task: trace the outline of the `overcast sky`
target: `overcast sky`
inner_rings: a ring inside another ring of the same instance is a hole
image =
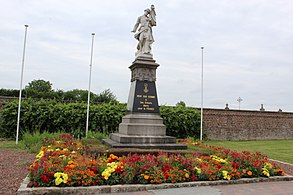
[[[28,31],[24,76],[24,86],[34,79],[42,79],[52,82],[54,89],[70,90],[75,89],[88,89],[88,83],[92,32],[96,33],[95,39],[92,78],[92,92],[97,93],[109,88],[121,102],[127,102],[130,85],[130,72],[128,68],[133,62],[137,42],[131,32],[138,16],[142,15],[144,9],[149,8],[151,4],[155,4],[157,15],[157,26],[153,28],[155,41],[152,46],[154,59],[161,65],[157,71],[157,90],[160,104],[173,105],[182,100],[189,106],[200,107],[201,75],[201,46],[204,46],[204,107],[215,108],[224,108],[228,102],[230,109],[238,109],[238,97],[242,97],[241,109],[259,110],[260,104],[264,104],[264,108],[269,111],[276,111],[280,108],[284,111],[293,111],[293,1],[289,0],[164,0],[157,1],[143,0],[105,0],[2,0],[0,10],[0,88],[19,89],[25,24],[29,24]]]

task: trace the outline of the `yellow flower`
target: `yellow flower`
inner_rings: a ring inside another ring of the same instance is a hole
[[[40,151],[38,155],[35,157],[39,159],[42,158],[44,155],[44,151]]]
[[[71,154],[76,154],[76,152],[74,151],[72,151]]]
[[[68,177],[68,175],[64,173],[60,172],[56,172],[54,175],[54,176],[56,179],[55,180],[55,184],[58,185],[60,185],[63,181],[63,183],[67,183]]]
[[[264,168],[268,169],[272,169],[273,167],[273,165],[271,163],[267,162],[265,162],[264,167]]]
[[[267,168],[262,168],[263,171],[262,172],[265,176],[269,177],[270,176],[269,172]]]
[[[189,178],[189,174],[187,172],[185,175],[186,178]]]
[[[232,176],[228,175],[228,171],[223,170],[222,173],[224,179],[230,180],[232,178],[230,177]]]
[[[55,184],[58,185],[60,185],[63,181],[64,180],[60,177],[57,177],[55,180]]]
[[[108,179],[115,170],[117,168],[118,164],[117,162],[113,162],[111,163],[107,163],[107,168],[102,172],[102,176],[106,179],[104,180],[108,180]]]
[[[227,161],[215,155],[211,155],[211,158],[214,160],[223,164],[227,163]]]
[[[201,169],[195,166],[194,169],[195,170],[196,170],[198,174],[201,174]]]

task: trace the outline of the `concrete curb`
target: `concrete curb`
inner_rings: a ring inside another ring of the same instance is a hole
[[[285,162],[273,159],[267,159],[270,161],[283,164],[285,165],[292,166],[293,168],[293,164],[292,164]]]
[[[230,184],[239,184],[252,183],[265,182],[288,181],[293,181],[293,176],[289,175],[283,176],[278,176],[266,178],[261,177],[259,178],[245,178],[237,180],[233,180],[227,181],[228,180],[212,181],[201,181],[180,183],[171,184],[173,183],[155,184],[149,184],[145,185],[141,184],[127,184],[123,185],[103,186],[79,187],[46,187],[28,188],[26,187],[29,182],[29,178],[27,176],[24,180],[17,192],[17,195],[40,195],[47,194],[45,195],[68,194],[80,194],[84,195],[91,194],[112,193],[142,191],[174,188],[203,186],[227,185]]]

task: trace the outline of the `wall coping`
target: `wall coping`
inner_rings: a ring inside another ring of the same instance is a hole
[[[238,113],[236,112],[241,113],[260,113],[275,114],[293,114],[293,112],[287,112],[281,111],[283,112],[275,111],[267,111],[251,110],[244,110],[228,109],[230,110],[215,108],[203,108],[203,112],[206,111],[215,111],[220,112],[218,111],[225,112],[231,112]],[[200,108],[196,108],[198,107],[195,108],[200,110]]]

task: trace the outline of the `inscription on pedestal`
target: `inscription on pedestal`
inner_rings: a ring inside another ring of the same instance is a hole
[[[136,85],[135,89],[133,105],[133,112],[148,113],[159,113],[159,109],[157,97],[155,82],[145,81],[136,81]]]

